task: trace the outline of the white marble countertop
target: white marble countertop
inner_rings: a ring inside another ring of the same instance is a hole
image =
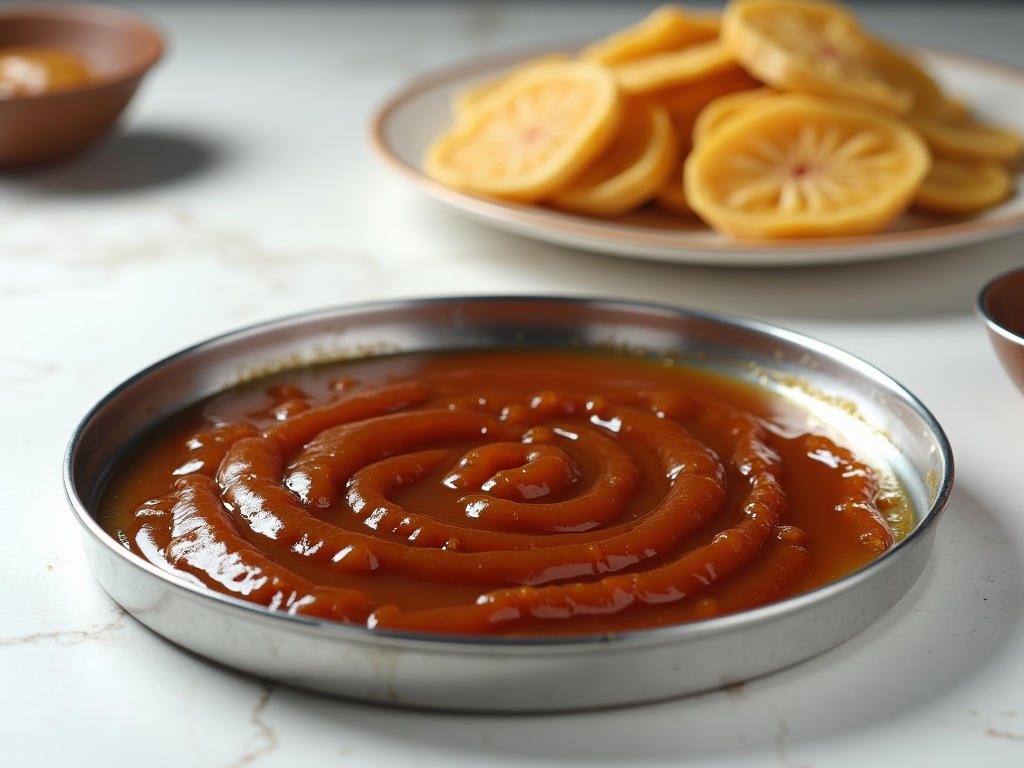
[[[249,2],[137,4],[165,27],[170,48],[130,109],[121,133],[78,161],[46,170],[0,174],[0,488],[0,764],[7,766],[481,766],[570,765],[645,766],[1019,766],[1024,762],[1024,400],[1001,369],[971,308],[979,287],[992,276],[1024,262],[1024,234],[949,251],[861,264],[783,269],[712,268],[618,259],[531,241],[466,220],[409,188],[371,156],[367,120],[383,100],[416,73],[486,51],[604,32],[639,18],[649,8],[641,3],[249,4]],[[184,346],[243,325],[314,308],[386,298],[499,293],[556,294],[634,298],[757,318],[811,335],[860,356],[904,384],[930,408],[948,432],[957,460],[956,486],[923,577],[893,611],[856,638],[802,665],[731,689],[650,705],[585,714],[533,716],[463,716],[391,709],[309,694],[218,668],[169,644],[122,612],[92,577],[59,480],[63,451],[74,426],[98,399],[132,373]],[[1024,5],[863,4],[866,22],[893,37],[996,57],[1024,68]]]

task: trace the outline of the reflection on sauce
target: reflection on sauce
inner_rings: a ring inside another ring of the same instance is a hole
[[[806,429],[807,415],[770,393],[665,362],[583,352],[496,351],[399,355],[302,369],[230,390],[181,413],[140,443],[117,471],[101,500],[100,521],[132,551],[191,582],[283,611],[385,629],[451,633],[526,635],[607,632],[681,623],[749,609],[826,584],[872,561],[912,523],[912,509],[888,470],[868,467],[845,447]]]
[[[83,87],[92,82],[92,74],[82,59],[73,52],[59,48],[36,46],[0,47],[0,98],[10,98],[35,96]]]

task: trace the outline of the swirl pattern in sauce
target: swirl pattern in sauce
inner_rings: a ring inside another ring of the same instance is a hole
[[[145,440],[113,477],[101,505],[101,520],[131,551],[191,582],[275,609],[382,629],[467,634],[544,634],[610,632],[684,622],[744,610],[817,587],[861,567],[890,546],[913,515],[882,469],[869,466],[827,436],[795,427],[807,419],[796,407],[755,388],[675,366],[621,356],[533,351],[497,351],[393,356],[301,370],[226,392],[181,414]]]

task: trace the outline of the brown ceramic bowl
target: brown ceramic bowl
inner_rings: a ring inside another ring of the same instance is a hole
[[[0,49],[18,46],[41,46],[62,48],[79,56],[95,76],[92,82],[84,87],[33,96],[22,96],[0,99],[0,166],[10,167],[40,164],[67,158],[87,148],[109,129],[131,99],[144,75],[162,54],[164,45],[161,33],[143,18],[116,7],[89,3],[70,3],[59,5],[37,4],[0,8]]]
[[[1019,389],[1024,393],[1024,268],[997,277],[987,284],[980,293],[978,301],[978,310],[987,327],[990,339],[1003,366]]]

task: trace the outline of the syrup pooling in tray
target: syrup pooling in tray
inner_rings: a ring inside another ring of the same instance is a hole
[[[849,449],[808,426],[810,419],[797,406],[762,389],[663,360],[583,352],[475,351],[398,355],[301,369],[237,387],[190,408],[144,438],[117,470],[101,501],[100,521],[132,551],[190,582],[282,611],[383,629],[449,633],[527,635],[606,632],[672,624],[732,613],[801,593],[850,573],[888,549],[912,524],[912,509],[889,469],[869,466]]]

